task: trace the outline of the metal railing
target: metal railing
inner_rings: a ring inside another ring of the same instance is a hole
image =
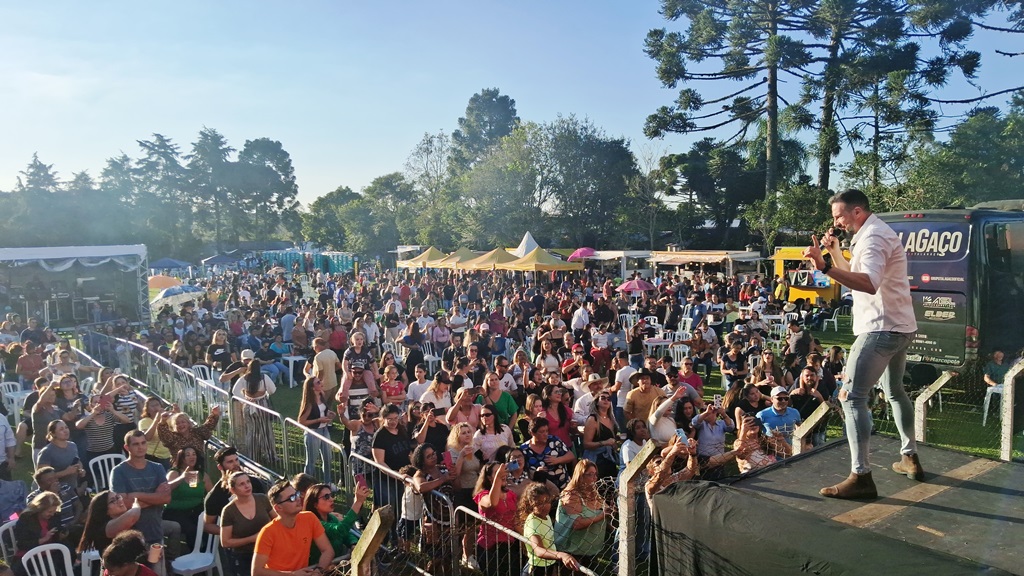
[[[273,409],[242,397],[232,395],[230,401],[230,411],[233,424],[232,429],[231,442],[240,452],[258,460],[263,465],[273,470],[288,473],[286,464],[289,460],[288,445],[286,439],[284,417]]]
[[[230,393],[213,382],[199,379],[188,369],[173,364],[169,360],[138,344],[113,336],[90,331],[79,332],[81,348],[74,349],[81,359],[87,359],[96,367],[117,367],[132,380],[141,399],[148,397],[157,397],[166,404],[175,404],[196,423],[203,423],[214,406],[221,407],[221,417],[208,444],[214,449],[233,443],[235,424],[231,408]],[[240,456],[246,468],[274,481],[284,476],[281,471],[264,464],[265,458],[240,451]],[[103,358],[113,359],[114,363],[105,362]]]
[[[348,453],[343,446],[331,439],[329,429],[312,429],[291,418],[284,418],[284,436],[286,440],[286,452],[290,457],[285,460],[285,471],[289,476],[300,473],[306,473],[323,479],[325,483],[337,485],[350,495],[354,493],[354,476],[347,471],[351,470]],[[305,455],[304,461],[300,461],[298,457],[301,453]]]
[[[527,551],[533,548],[533,544],[520,533],[463,506],[456,507],[457,524],[481,530],[494,530],[493,535],[500,534],[509,541],[498,544],[490,549],[484,549],[478,545],[477,552],[477,560],[483,573],[489,576],[518,576],[522,573],[523,567],[527,561]],[[577,572],[588,576],[598,576],[598,573],[581,564]],[[562,564],[556,560],[555,564]]]
[[[378,564],[385,568],[396,559],[419,573],[428,575],[434,572],[458,574],[460,541],[457,537],[455,508],[449,496],[437,490],[425,495],[417,495],[412,478],[399,473],[359,454],[351,454],[352,468],[367,471],[365,479],[373,491],[373,498],[365,502],[371,515],[376,508],[390,505],[395,509],[396,529],[391,536],[391,546],[387,547],[378,558]],[[414,510],[407,509],[408,505],[416,506]]]

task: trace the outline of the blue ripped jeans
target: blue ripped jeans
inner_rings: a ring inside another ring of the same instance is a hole
[[[907,349],[914,337],[914,333],[880,332],[871,332],[858,335],[851,348],[845,374],[846,378],[842,388],[848,393],[846,399],[841,401],[845,414],[845,426],[851,453],[852,471],[861,474],[869,472],[869,443],[873,422],[868,402],[876,383],[880,386],[891,406],[893,418],[901,438],[901,454],[916,454],[916,445],[914,429],[914,408],[903,386],[903,380],[906,364]]]

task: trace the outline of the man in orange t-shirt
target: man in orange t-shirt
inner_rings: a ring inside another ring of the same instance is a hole
[[[301,494],[288,482],[282,481],[271,487],[267,494],[278,516],[264,527],[257,536],[252,566],[252,576],[311,576],[323,572],[334,558],[334,552],[319,519],[314,513],[303,511]],[[317,566],[307,567],[313,543],[320,549],[321,555]]]

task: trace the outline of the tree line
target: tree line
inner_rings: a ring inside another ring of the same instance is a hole
[[[150,139],[137,141],[141,154],[134,158],[124,154],[109,158],[96,179],[86,171],[77,172],[63,182],[52,164],[46,164],[35,154],[25,170],[21,171],[14,189],[0,194],[0,244],[7,246],[48,246],[145,243],[151,256],[173,256],[193,261],[204,252],[203,245],[210,242],[217,250],[235,245],[239,242],[298,234],[301,227],[294,171],[290,157],[279,142],[266,138],[248,140],[237,152],[218,131],[204,127],[186,154],[177,143],[158,133]]]

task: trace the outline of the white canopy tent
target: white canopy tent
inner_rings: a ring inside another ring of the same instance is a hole
[[[524,257],[535,249],[540,247],[529,231],[527,231],[524,235],[518,247],[514,250],[510,252],[520,258]]]

